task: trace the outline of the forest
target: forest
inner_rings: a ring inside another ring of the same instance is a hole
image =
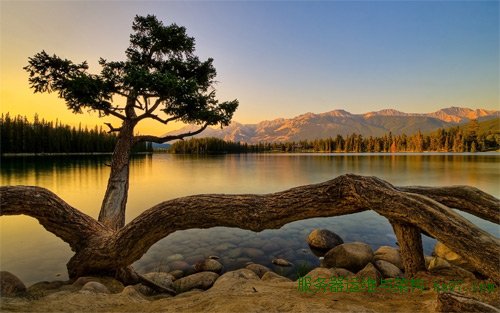
[[[8,113],[0,115],[0,134],[1,154],[10,153],[101,153],[112,152],[117,141],[117,136],[106,132],[100,127],[95,126],[94,128],[90,129],[80,126],[76,127],[63,124],[57,120],[54,122],[41,119],[35,114],[33,121],[29,121],[27,117],[19,115],[12,117]],[[134,150],[136,152],[152,152],[152,144],[144,142],[137,145]]]
[[[395,135],[389,133],[381,137],[364,137],[358,134],[353,134],[346,136],[337,136],[323,139],[307,140],[277,143],[268,143],[262,142],[255,144],[225,141],[217,138],[194,138],[184,141],[177,141],[170,147],[169,152],[176,154],[206,154],[229,153],[278,152],[292,153],[297,152],[323,152],[327,153],[338,152],[368,153],[387,152],[422,152],[426,151],[439,152],[476,152],[495,151],[500,149],[500,133],[498,126],[500,121],[498,118],[484,122],[473,120],[467,124],[444,129],[439,129],[429,134],[418,133],[410,135]]]

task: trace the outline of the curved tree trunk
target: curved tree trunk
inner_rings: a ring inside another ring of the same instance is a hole
[[[131,152],[133,145],[133,139],[134,123],[127,120],[125,120],[118,136],[118,140],[113,153],[111,164],[111,172],[109,177],[106,192],[102,204],[98,220],[113,229],[117,230],[125,225],[125,215],[129,183],[129,164]]]
[[[422,187],[396,187],[378,178],[353,175],[344,175],[323,183],[298,187],[281,192],[263,195],[197,195],[165,201],[144,212],[124,227],[118,230],[98,222],[72,208],[51,192],[39,187],[0,187],[1,215],[25,214],[37,218],[44,227],[69,243],[76,253],[68,264],[70,278],[91,274],[106,274],[129,278],[134,276],[128,266],[140,258],[155,242],[178,230],[193,228],[206,228],[218,226],[236,227],[257,231],[281,227],[287,223],[307,218],[345,215],[371,209],[388,218],[394,226],[399,242],[405,246],[401,251],[406,272],[411,274],[421,268],[422,253],[421,246],[416,239],[421,230],[427,232],[459,254],[480,272],[500,283],[500,240],[480,229],[437,200],[448,201],[457,209],[471,212],[480,211],[483,217],[489,220],[496,220],[500,204],[499,200],[477,189],[463,186],[449,187],[450,195],[444,200],[442,193],[437,194]],[[472,209],[470,202],[480,207]],[[400,242],[410,239],[415,242]]]

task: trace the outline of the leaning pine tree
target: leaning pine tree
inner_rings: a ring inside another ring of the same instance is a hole
[[[119,133],[111,164],[111,173],[98,221],[72,207],[53,193],[41,187],[21,186],[0,186],[0,216],[24,214],[35,218],[48,230],[67,242],[75,253],[67,265],[69,277],[73,279],[87,275],[110,275],[127,284],[142,283],[163,292],[176,293],[172,290],[160,286],[136,273],[131,266],[157,241],[178,230],[219,226],[238,227],[256,231],[279,227],[290,222],[307,218],[344,215],[371,209],[387,218],[393,227],[399,243],[406,276],[410,277],[425,268],[421,237],[422,232],[434,237],[459,254],[480,272],[500,283],[500,240],[475,226],[450,208],[455,208],[499,224],[500,200],[475,188],[464,186],[442,187],[397,187],[377,178],[352,175],[343,175],[323,183],[298,187],[286,191],[263,195],[228,195],[220,194],[198,195],[165,201],[145,211],[126,225],[124,221],[128,189],[130,152],[135,143],[144,141],[161,143],[194,135],[201,132],[210,125],[228,125],[237,106],[237,101],[217,103],[213,88],[215,73],[211,59],[203,62],[193,55],[195,41],[186,35],[184,28],[175,25],[165,26],[153,16],[135,18],[130,47],[126,50],[127,59],[123,62],[110,62],[100,59],[102,70],[100,75],[88,74],[86,63],[76,64],[42,52],[29,59],[27,69],[34,92],[58,92],[70,109],[77,113],[85,109],[96,111],[102,116],[114,116],[122,121],[120,126],[109,125],[110,131]],[[134,135],[134,127],[144,119],[152,119],[162,124],[177,121],[198,124],[200,128],[193,132],[163,137]],[[112,98],[117,95],[125,99],[125,106],[114,106]]]

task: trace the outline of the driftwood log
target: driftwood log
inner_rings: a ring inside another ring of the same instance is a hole
[[[154,243],[176,231],[194,228],[206,228],[218,226],[237,227],[254,231],[277,228],[291,222],[308,218],[337,216],[372,210],[387,218],[393,227],[400,246],[405,273],[408,277],[425,268],[421,240],[421,232],[428,233],[460,255],[481,273],[500,283],[500,240],[479,228],[455,212],[451,208],[461,210],[498,224],[500,219],[500,200],[475,188],[467,186],[439,187],[397,187],[379,178],[347,174],[323,183],[297,187],[281,192],[262,195],[245,194],[241,195],[210,194],[189,196],[163,202],[147,210],[123,227],[116,230],[75,209],[47,189],[27,186],[0,186],[0,215],[15,215],[24,214],[35,218],[48,230],[69,244],[75,254],[67,264],[69,276],[73,279],[81,276],[95,274],[115,276],[126,283],[147,282],[133,271],[130,265],[141,257]]]

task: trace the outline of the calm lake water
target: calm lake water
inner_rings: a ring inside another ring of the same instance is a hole
[[[148,208],[164,200],[200,193],[269,193],[297,186],[325,181],[346,173],[377,176],[395,185],[419,185],[438,186],[464,184],[477,187],[495,196],[500,197],[500,153],[470,154],[426,154],[257,154],[214,156],[191,156],[156,154],[151,156],[136,156],[131,163],[130,189],[127,216],[127,222]],[[272,267],[278,272],[293,277],[297,267],[284,269],[273,267],[270,261],[274,257],[284,257],[296,265],[317,266],[320,262],[308,248],[305,238],[313,228],[327,228],[339,234],[345,242],[364,241],[375,249],[382,245],[395,246],[395,236],[387,220],[373,212],[365,212],[341,217],[309,219],[288,224],[277,230],[266,230],[259,233],[231,228],[193,229],[174,233],[155,244],[134,266],[141,272],[181,268],[209,255],[218,255],[227,270],[240,267],[251,261]],[[36,185],[50,189],[71,205],[96,218],[104,195],[109,172],[109,156],[88,156],[84,157],[47,157],[5,158],[1,160],[0,185]],[[0,220],[0,269],[15,273],[28,285],[37,281],[67,279],[65,264],[73,254],[68,245],[47,231],[34,219],[24,216],[2,216]],[[474,223],[498,237],[500,230],[497,225],[463,214]],[[424,236],[424,250],[428,255],[432,250],[434,241]]]

